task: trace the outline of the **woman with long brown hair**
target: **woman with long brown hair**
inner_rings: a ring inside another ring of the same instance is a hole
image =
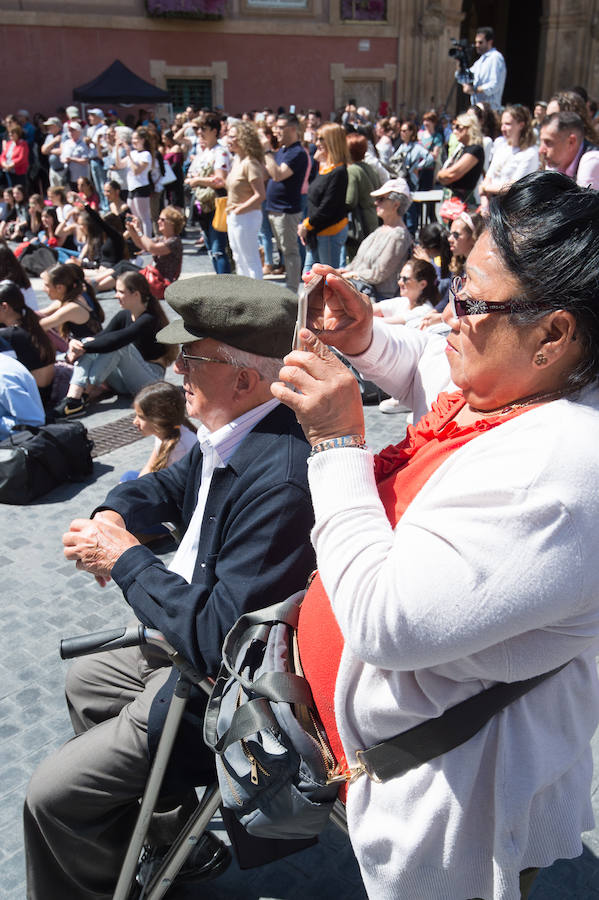
[[[326,123],[318,129],[317,148],[313,158],[319,163],[319,173],[311,183],[308,192],[308,215],[298,227],[298,235],[302,243],[307,247],[304,272],[310,271],[314,261],[340,268],[345,265],[345,246],[348,230],[348,221],[346,213],[346,196],[348,184],[347,166],[350,160],[346,140],[346,133],[340,124]]]
[[[66,263],[56,265],[42,273],[43,287],[51,301],[50,305],[39,311],[41,327],[46,331],[57,331],[63,340],[74,338],[81,340],[97,334],[104,319],[104,312],[95,299],[93,288],[85,281],[83,271],[75,264]]]
[[[156,341],[156,333],[169,323],[158,301],[152,295],[149,284],[141,273],[126,272],[117,278],[116,294],[122,308],[111,320],[101,334],[88,341],[73,339],[69,342],[67,361],[75,364],[66,399],[54,410],[56,417],[68,417],[83,412],[90,399],[90,391],[98,396],[107,387],[119,393],[135,394],[146,384],[163,378],[165,369],[175,358],[176,347],[168,347]]]
[[[512,183],[528,174],[538,170],[539,166],[539,155],[533,130],[530,112],[527,107],[519,104],[508,105],[503,111],[501,118],[501,128],[503,140],[496,148],[492,158],[491,164],[479,189],[481,196],[481,210],[485,215],[488,210],[489,200],[498,193],[507,189]]]

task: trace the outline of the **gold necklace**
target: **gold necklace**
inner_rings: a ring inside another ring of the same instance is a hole
[[[468,404],[470,410],[478,414],[485,415],[503,415],[517,409],[543,402],[549,402],[564,396],[567,392],[563,390],[550,392],[543,394],[532,395],[531,397],[516,401],[495,409],[489,410],[485,410],[479,409]]]

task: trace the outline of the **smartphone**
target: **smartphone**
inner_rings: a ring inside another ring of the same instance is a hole
[[[296,324],[293,338],[292,349],[302,349],[302,343],[299,337],[300,330],[306,327],[308,310],[309,306],[323,306],[324,302],[324,278],[319,275],[314,275],[307,284],[304,284],[298,296],[298,308]]]
[[[296,108],[295,104],[293,104],[289,106],[289,113],[291,114],[295,114],[296,110]]]

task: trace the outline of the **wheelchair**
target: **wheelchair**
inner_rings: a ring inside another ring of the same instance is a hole
[[[219,808],[221,799],[218,783],[207,786],[196,808],[182,829],[157,868],[144,867],[141,862],[151,819],[159,798],[162,783],[179,727],[192,687],[197,686],[210,695],[212,688],[212,681],[196,672],[191,664],[168,642],[160,631],[140,625],[119,628],[62,639],[60,646],[60,656],[65,660],[100,652],[134,646],[151,645],[161,648],[179,672],[162,732],[141,802],[137,819],[122,866],[112,900],[158,900],[167,893],[177,875]],[[344,805],[337,799],[329,819],[347,835],[347,825]]]

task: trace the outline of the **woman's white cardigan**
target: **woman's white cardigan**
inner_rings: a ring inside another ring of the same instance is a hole
[[[413,500],[393,532],[374,486],[372,454],[356,449],[330,450],[310,460],[309,476],[316,518],[313,536],[320,573],[346,641],[335,690],[338,728],[350,765],[356,762],[354,752],[408,729],[498,681],[514,681],[542,673],[574,658],[565,669],[507,708],[466,744],[383,785],[362,776],[349,788],[347,810],[350,835],[369,895],[377,900],[518,900],[520,870],[581,854],[581,832],[594,827],[590,795],[592,761],[589,743],[598,722],[598,689],[595,656],[599,626],[599,391],[591,388],[576,402],[563,399],[541,406],[476,437],[445,461]],[[376,322],[372,348],[351,362],[368,378],[394,388],[392,395],[414,401],[415,418],[449,380],[442,339],[403,328],[388,329]]]

